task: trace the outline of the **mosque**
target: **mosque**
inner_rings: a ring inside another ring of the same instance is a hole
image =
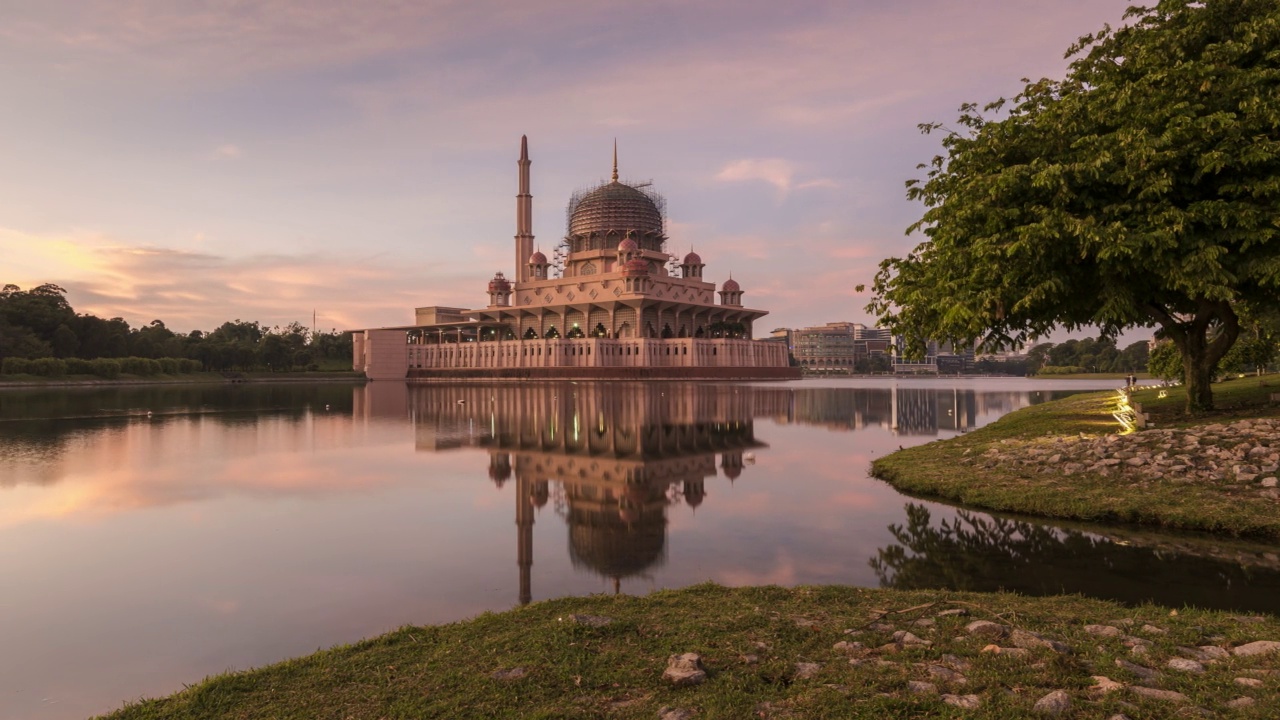
[[[731,277],[719,286],[705,280],[703,259],[691,250],[679,263],[667,250],[665,200],[648,185],[619,182],[616,146],[611,180],[575,194],[568,205],[566,235],[549,257],[534,246],[528,141],[522,136],[516,209],[515,267],[511,277],[500,271],[488,282],[489,305],[478,309],[437,306],[416,308],[414,325],[353,331],[353,366],[372,380],[571,378],[580,379],[786,379],[799,376],[782,344],[752,340],[754,322],[768,312],[743,306],[744,289]]]

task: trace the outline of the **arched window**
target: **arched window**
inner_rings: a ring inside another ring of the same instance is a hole
[[[545,333],[545,338],[550,339],[560,339],[560,334],[553,324]]]
[[[526,331],[522,337],[527,340],[532,339],[537,339],[538,337],[537,331],[531,327],[526,330]]]

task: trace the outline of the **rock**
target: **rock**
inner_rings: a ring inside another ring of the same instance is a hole
[[[1034,704],[1033,709],[1036,712],[1049,715],[1060,715],[1071,709],[1071,697],[1064,691],[1060,690],[1056,690],[1042,697]]]
[[[1106,720],[1132,720],[1128,716],[1122,713],[1118,713],[1111,716]]]
[[[521,678],[527,675],[528,671],[523,667],[517,667],[508,669],[500,669],[492,673],[491,678],[499,680],[513,680]]]
[[[1017,658],[1024,658],[1030,656],[1030,650],[1022,648],[1011,648],[1001,647],[994,644],[990,644],[982,648],[981,652],[988,653]]]
[[[1137,655],[1146,655],[1154,643],[1144,639],[1131,636],[1126,636],[1122,642],[1122,644],[1130,649],[1132,654]]]
[[[1112,680],[1105,676],[1091,676],[1095,684],[1089,691],[1090,696],[1095,699],[1124,688],[1124,684]]]
[[[969,610],[962,608],[953,608],[937,613],[936,617],[948,617],[965,616],[969,615]]]
[[[1278,481],[1276,477],[1265,477],[1261,482],[1261,486],[1267,488],[1274,488],[1278,486]]]
[[[1173,658],[1168,661],[1167,667],[1173,670],[1184,672],[1199,674],[1204,672],[1205,668],[1201,663],[1194,660],[1183,658]]]
[[[690,720],[696,716],[695,711],[689,709],[679,708],[672,708],[664,706],[658,712],[659,720]]]
[[[1144,624],[1141,628],[1141,630],[1150,634],[1165,635],[1167,634],[1167,630],[1159,627],[1148,624]]]
[[[1125,660],[1117,658],[1115,661],[1116,666],[1142,678],[1148,680],[1158,678],[1161,674],[1159,671],[1129,662]]]
[[[1119,628],[1109,625],[1098,625],[1086,625],[1083,630],[1089,634],[1102,637],[1118,637],[1124,634]]]
[[[918,694],[935,694],[938,692],[936,686],[932,683],[920,681],[908,681],[908,689],[911,693]]]
[[[922,618],[918,619],[910,624],[914,627],[932,627],[936,625],[936,621],[930,618]]]
[[[992,639],[1002,639],[1008,632],[1008,628],[1003,625],[989,621],[983,620],[978,620],[970,623],[965,627],[968,633],[975,636]]]
[[[905,647],[913,646],[922,647],[932,646],[932,642],[923,639],[907,631],[896,631],[892,637],[893,641]]]
[[[1116,466],[1120,465],[1123,461],[1117,458],[1105,458],[1099,463],[1103,466],[1109,467]]]
[[[946,703],[964,709],[978,709],[981,705],[981,701],[979,696],[974,694],[961,695],[945,694],[940,698]]]
[[[1242,696],[1227,702],[1226,707],[1233,709],[1239,709],[1248,708],[1254,706],[1256,702],[1252,697]]]
[[[570,621],[577,624],[592,627],[603,627],[612,623],[613,619],[608,617],[582,614],[572,614],[568,616]]]
[[[893,625],[879,622],[873,622],[868,627],[869,629],[878,632],[891,632],[895,629]]]
[[[1263,686],[1263,681],[1257,678],[1245,677],[1238,677],[1233,680],[1237,684],[1245,687],[1258,688]]]
[[[1232,652],[1235,656],[1246,657],[1274,653],[1280,651],[1280,642],[1263,640],[1250,643],[1234,648]]]
[[[809,679],[817,675],[821,669],[821,665],[817,663],[796,662],[795,667],[795,679]]]
[[[1184,703],[1189,699],[1180,692],[1145,687],[1141,686],[1130,686],[1130,691],[1135,694],[1145,698],[1160,700],[1170,702]]]
[[[706,680],[707,676],[699,655],[695,653],[686,653],[681,655],[671,655],[668,661],[668,666],[664,672],[662,677],[677,687],[686,687],[700,684]]]
[[[946,665],[963,672],[971,669],[971,662],[952,654],[944,654],[940,657],[940,661]]]
[[[1048,648],[1063,654],[1070,652],[1070,648],[1062,643],[1033,632],[1016,629],[1011,632],[1009,637],[1012,644],[1017,647],[1028,649]]]
[[[1140,456],[1127,459],[1124,463],[1130,466],[1138,467],[1146,464],[1147,460]]]
[[[966,684],[967,680],[964,675],[950,668],[939,665],[928,665],[926,669],[932,680],[943,683]]]
[[[865,650],[864,644],[860,642],[841,641],[834,644],[832,649],[838,652],[849,653],[860,652]]]
[[[1204,645],[1197,648],[1200,652],[1203,659],[1214,660],[1226,659],[1230,657],[1230,653],[1223,648],[1213,645]]]
[[[759,657],[754,654],[745,654],[741,656],[741,659],[744,664],[751,665],[757,664],[759,661]]]

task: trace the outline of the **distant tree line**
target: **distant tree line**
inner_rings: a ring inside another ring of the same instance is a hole
[[[350,366],[352,351],[351,335],[337,332],[315,332],[295,321],[284,327],[265,327],[254,321],[230,320],[212,331],[173,332],[160,319],[134,329],[122,318],[103,319],[89,314],[77,314],[66,299],[64,288],[49,283],[25,291],[12,283],[0,289],[0,363],[4,363],[5,372],[31,372],[35,374],[55,374],[61,360],[66,372],[111,376],[111,367],[99,361],[114,360],[121,366],[115,373],[150,374],[192,371],[201,368],[216,371],[331,369]]]
[[[1149,348],[1147,341],[1135,342],[1120,350],[1114,340],[1106,338],[1085,338],[1081,340],[1072,339],[1061,343],[1039,343],[1027,351],[1028,370],[1032,374],[1119,373],[1147,372]]]

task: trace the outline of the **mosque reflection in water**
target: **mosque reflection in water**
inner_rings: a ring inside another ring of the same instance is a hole
[[[674,392],[672,386],[636,384],[536,384],[520,386],[431,386],[410,388],[373,384],[367,389],[370,408],[357,408],[382,414],[402,407],[413,423],[417,450],[434,452],[463,447],[482,447],[489,455],[489,476],[499,487],[515,482],[519,601],[530,602],[534,511],[551,503],[568,525],[569,554],[573,564],[613,580],[616,589],[622,579],[639,575],[665,561],[667,509],[682,503],[697,508],[706,498],[705,482],[719,473],[732,480],[740,475],[756,449],[768,447],[754,438],[754,415],[785,413],[786,394],[773,394],[774,408],[746,389],[729,386],[685,386]]]
[[[663,383],[568,383],[420,385],[375,382],[356,392],[354,413],[367,419],[411,420],[418,451],[435,452],[474,447],[488,451],[488,476],[500,487],[515,483],[519,601],[530,602],[533,529],[538,510],[550,504],[568,526],[568,551],[573,564],[614,581],[615,591],[623,579],[642,575],[665,562],[668,509],[681,503],[696,508],[706,500],[706,481],[720,474],[733,482],[767,444],[755,438],[755,418],[766,418],[774,423],[815,425],[844,430],[878,427],[898,435],[935,435],[940,431],[963,431],[974,427],[976,416],[991,412],[1001,414],[1026,402],[1026,394],[904,388],[867,390]]]

